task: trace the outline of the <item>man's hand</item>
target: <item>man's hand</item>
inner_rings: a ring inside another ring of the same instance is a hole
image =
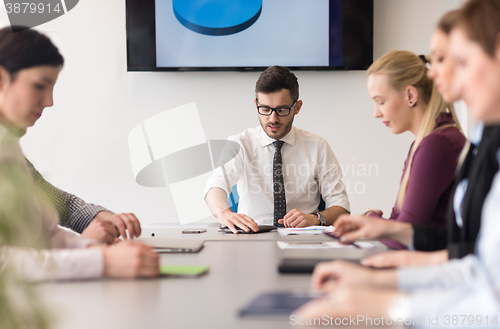
[[[339,236],[342,243],[348,244],[362,238],[371,239],[395,239],[407,246],[413,233],[413,229],[411,225],[407,223],[402,223],[394,221],[369,217],[361,215],[341,215],[335,224],[335,231]]]
[[[104,275],[109,277],[120,278],[155,277],[159,275],[159,255],[153,251],[153,248],[142,243],[129,241],[124,241],[124,242],[111,246],[107,246],[103,248],[104,260]]]
[[[113,214],[106,211],[100,211],[94,218],[90,224],[81,234],[85,237],[107,243],[113,243],[117,237],[122,236],[125,240],[141,236],[141,224],[135,215],[131,213]],[[85,232],[96,220],[99,222],[111,222],[113,226],[114,230],[107,224],[102,227],[101,225],[86,233]],[[111,234],[115,234],[115,239],[111,240]],[[105,234],[107,240],[101,240]],[[104,228],[106,232],[102,232]],[[126,235],[128,230],[128,236]]]
[[[412,266],[435,265],[445,263],[448,259],[448,251],[444,250],[433,252],[412,251],[403,250],[399,251],[388,251],[366,258],[361,261],[362,265],[377,268],[391,268],[407,266]]]
[[[246,232],[252,231],[256,232],[259,230],[257,225],[253,219],[246,215],[232,212],[229,207],[227,209],[219,213],[218,216],[219,222],[223,225],[227,226],[234,234],[239,233],[235,227],[236,226],[242,229]]]
[[[99,241],[99,242],[107,244],[111,244],[115,242],[116,238],[120,235],[115,225],[109,220],[95,217],[91,222],[84,230],[81,235],[87,238]]]
[[[284,224],[284,226],[288,228],[293,227],[298,227],[296,228],[318,225],[320,225],[320,222],[316,214],[306,214],[296,209],[293,209],[285,215],[283,219],[278,220],[278,224]]]

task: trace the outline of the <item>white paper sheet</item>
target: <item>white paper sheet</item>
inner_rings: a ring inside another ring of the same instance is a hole
[[[358,248],[353,245],[345,245],[335,241],[331,242],[313,242],[297,241],[291,242],[277,241],[278,246],[283,250],[290,249],[344,249]],[[367,242],[357,242],[356,244],[359,248],[364,249],[370,249],[376,247],[372,244]]]
[[[332,232],[336,229],[334,227],[330,225],[331,226],[311,226],[303,228],[279,228],[278,231],[279,232],[281,236],[294,235],[320,235],[324,233],[325,232]]]

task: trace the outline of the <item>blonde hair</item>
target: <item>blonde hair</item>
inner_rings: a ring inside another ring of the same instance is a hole
[[[441,113],[448,112],[452,115],[455,127],[461,131],[461,129],[453,104],[446,104],[438,92],[432,80],[427,77],[427,69],[426,65],[422,59],[414,53],[407,51],[391,51],[373,63],[368,70],[368,75],[375,74],[383,74],[388,76],[389,82],[394,89],[401,91],[409,86],[413,86],[418,90],[419,96],[418,101],[423,101],[427,106],[420,129],[411,150],[407,167],[402,180],[398,194],[397,205],[402,210],[408,184],[412,162],[415,151],[423,139],[431,133],[435,128],[437,118]]]

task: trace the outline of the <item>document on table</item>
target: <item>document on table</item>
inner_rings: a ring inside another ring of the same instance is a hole
[[[277,243],[280,248],[284,250],[287,249],[332,249],[353,248],[370,249],[376,247],[372,244],[367,242],[356,242],[356,246],[351,244],[352,245],[345,245],[335,241],[333,242],[318,242],[296,241],[290,242],[278,241]]]
[[[331,226],[312,226],[301,228],[278,228],[278,231],[281,236],[294,235],[320,235],[326,233],[324,232],[330,233],[334,231],[335,229],[334,227],[330,225]]]

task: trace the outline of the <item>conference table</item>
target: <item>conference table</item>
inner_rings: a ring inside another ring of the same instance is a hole
[[[299,250],[283,250],[278,247],[277,241],[333,241],[327,235],[303,236],[281,236],[277,231],[258,234],[229,234],[217,232],[218,224],[214,223],[207,226],[207,232],[200,234],[181,234],[186,227],[163,227],[143,229],[142,236],[153,236],[161,238],[205,240],[204,248],[199,253],[161,253],[160,264],[181,265],[209,265],[210,269],[207,274],[197,277],[182,278],[162,277],[150,279],[124,280],[108,279],[41,283],[35,286],[40,296],[50,310],[54,328],[61,329],[118,328],[122,329],[153,328],[283,328],[296,327],[286,319],[246,318],[239,317],[239,311],[261,293],[272,292],[305,290],[310,288],[311,274],[279,274],[278,263],[281,258],[359,259],[388,249],[378,241],[369,241],[376,246],[370,249],[347,248],[343,249]]]

